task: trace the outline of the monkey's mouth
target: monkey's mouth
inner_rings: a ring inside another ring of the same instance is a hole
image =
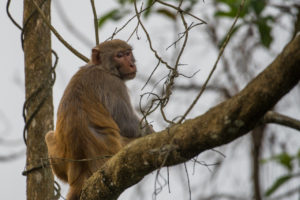
[[[134,72],[126,74],[126,76],[133,77],[131,76],[135,77],[136,76],[136,72]]]
[[[131,79],[135,78],[136,74],[136,72],[131,72],[133,73],[128,73],[123,75],[123,79],[128,79],[126,80]]]

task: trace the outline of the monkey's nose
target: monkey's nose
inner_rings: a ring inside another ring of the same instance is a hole
[[[130,62],[129,66],[132,68],[136,68],[136,65],[132,62]]]

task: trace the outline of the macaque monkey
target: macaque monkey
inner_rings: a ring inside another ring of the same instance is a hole
[[[100,168],[108,158],[116,153],[125,145],[133,139],[153,132],[152,126],[147,125],[140,129],[140,120],[136,115],[132,107],[126,86],[124,82],[135,77],[137,71],[131,46],[124,41],[116,39],[104,42],[92,49],[92,54],[90,62],[85,66],[81,67],[77,73],[73,76],[64,92],[58,108],[56,130],[48,132],[45,137],[47,145],[52,169],[58,178],[68,183],[70,187],[67,197],[68,200],[79,200],[82,187],[85,180],[91,176],[93,172]],[[83,159],[87,160],[79,161]]]

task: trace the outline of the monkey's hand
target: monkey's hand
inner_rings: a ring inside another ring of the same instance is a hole
[[[143,127],[141,127],[140,132],[141,132],[141,136],[144,136],[152,133],[156,131],[154,130],[152,125],[150,124],[143,124]]]

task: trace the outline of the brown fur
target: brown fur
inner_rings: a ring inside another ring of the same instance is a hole
[[[59,179],[69,183],[70,187],[67,200],[75,200],[79,199],[82,186],[85,180],[94,172],[101,167],[106,160],[117,152],[125,145],[133,139],[152,132],[153,128],[149,127],[141,129],[139,125],[139,120],[132,107],[124,80],[133,79],[136,72],[135,60],[131,52],[131,48],[126,42],[119,40],[112,40],[101,44],[95,47],[92,52],[92,58],[88,65],[84,66],[74,75],[66,88],[58,109],[57,117],[56,130],[46,133],[46,141],[53,171]],[[83,159],[92,159],[88,161],[77,161]]]

